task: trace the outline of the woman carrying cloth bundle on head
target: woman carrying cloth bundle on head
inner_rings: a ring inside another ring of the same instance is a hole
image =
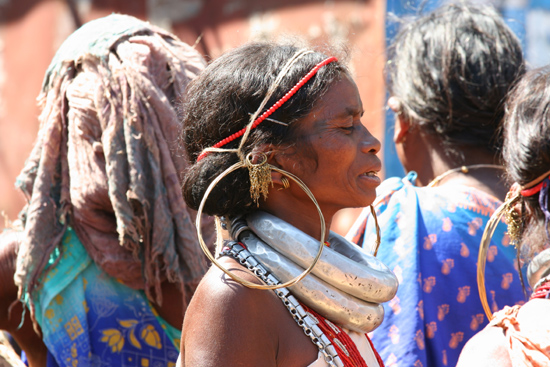
[[[507,98],[504,122],[504,138],[503,153],[508,180],[513,183],[505,202],[494,214],[485,231],[479,254],[478,280],[480,287],[480,297],[491,323],[467,342],[460,356],[457,366],[462,367],[508,366],[517,367],[530,366],[537,367],[550,366],[550,270],[550,199],[549,195],[550,185],[550,69],[549,66],[527,72]],[[512,242],[520,248],[528,267],[527,278],[533,291],[528,302],[521,306],[506,307],[493,314],[488,306],[485,284],[491,275],[484,272],[487,258],[487,248],[493,234],[495,224],[504,216],[508,225],[508,229]]]
[[[18,185],[29,201],[22,213],[23,231],[7,232],[0,235],[0,264],[13,264],[14,253],[18,251],[15,279],[12,265],[9,274],[0,271],[0,327],[8,330],[26,352],[30,366],[171,366],[177,362],[180,332],[184,311],[200,279],[207,270],[206,259],[198,247],[193,212],[184,203],[178,175],[186,166],[183,154],[176,149],[179,125],[175,104],[187,85],[205,66],[198,52],[169,33],[133,17],[114,14],[87,23],[68,38],[61,46],[48,69],[39,99],[42,109],[39,135],[32,153],[18,179]],[[28,307],[33,323],[27,318],[20,328],[22,304]],[[21,301],[7,313],[5,304],[16,300],[18,287]]]
[[[378,326],[383,318],[381,303],[391,299],[396,292],[397,282],[392,272],[374,258],[328,230],[333,216],[339,209],[371,204],[379,181],[380,160],[376,157],[381,145],[361,123],[362,103],[356,86],[346,67],[334,57],[289,45],[260,43],[246,45],[225,54],[208,66],[188,88],[184,119],[184,142],[191,164],[184,181],[184,197],[190,207],[217,217],[219,234],[216,263],[201,281],[185,315],[181,346],[181,362],[186,366],[379,366],[381,362],[365,334]]]

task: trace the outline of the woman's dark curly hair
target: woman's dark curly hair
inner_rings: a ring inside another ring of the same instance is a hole
[[[507,173],[509,180],[523,186],[550,170],[550,67],[544,67],[527,72],[510,93],[507,99],[505,108],[503,158],[507,168]],[[524,216],[527,221],[524,225],[525,229],[522,242],[528,243],[532,251],[539,251],[548,246],[545,216],[540,207],[539,200],[539,194],[523,198],[528,211],[533,215]]]
[[[268,90],[284,66],[300,49],[293,45],[281,45],[270,43],[251,43],[228,52],[214,61],[189,85],[183,107],[183,143],[191,164],[184,178],[183,189],[184,198],[189,207],[197,210],[209,184],[221,173],[239,160],[237,154],[212,152],[198,162],[197,157],[205,149],[247,126],[253,113],[258,109]],[[248,154],[254,147],[269,144],[280,147],[294,146],[301,125],[297,121],[307,116],[332,83],[340,79],[347,70],[340,62],[332,62],[322,68],[292,97],[269,117],[288,124],[288,127],[266,120],[252,131],[243,148],[243,154]],[[209,196],[203,211],[209,215],[230,216],[246,213],[257,209],[250,196],[250,183],[247,169],[240,169],[223,178]],[[266,105],[266,110],[285,94],[317,64],[327,58],[323,53],[313,52],[304,55],[291,67]],[[240,142],[239,138],[222,148],[237,148]],[[302,143],[295,148],[308,152]]]
[[[402,27],[389,50],[386,72],[389,93],[401,102],[403,116],[425,132],[436,134],[446,146],[448,153],[460,156],[459,146],[485,146],[494,152],[498,152],[502,143],[499,127],[503,116],[502,102],[517,78],[523,74],[525,67],[520,42],[493,7],[468,4],[448,4]]]

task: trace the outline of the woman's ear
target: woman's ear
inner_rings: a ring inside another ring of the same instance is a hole
[[[401,115],[396,115],[396,118],[394,132],[394,143],[398,144],[400,143],[404,143],[406,140],[406,138],[410,128],[410,124],[408,120],[402,117],[404,116]]]
[[[271,175],[272,181],[275,186],[280,186],[282,189],[285,186],[283,181],[283,177],[285,177],[282,173],[272,170],[271,171]]]
[[[268,163],[278,168],[285,169],[284,159],[284,155],[282,152],[272,149],[268,154]],[[284,186],[282,179],[284,176],[283,174],[274,170],[271,170],[271,177],[274,185]]]
[[[295,148],[290,147],[282,150],[278,147],[270,146],[266,153],[268,159],[268,163],[272,165],[285,171],[288,171],[295,174],[296,167],[297,163],[295,159]],[[271,169],[271,175],[274,186],[279,186],[279,189],[283,189],[288,187],[290,181],[285,175],[281,173]]]
[[[394,139],[394,143],[398,144],[405,142],[407,134],[410,128],[410,124],[409,120],[405,118],[404,114],[402,112],[402,106],[400,101],[395,97],[393,96],[388,99],[387,105],[395,114]]]

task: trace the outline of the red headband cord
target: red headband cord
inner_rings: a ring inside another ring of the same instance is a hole
[[[337,57],[330,57],[317,64],[311,71],[310,71],[280,99],[254,121],[250,128],[251,130],[255,128],[268,117],[286,102],[306,83],[317,73],[320,68],[332,62],[337,61]],[[247,131],[247,126],[237,132],[225,138],[212,146],[212,148],[219,148],[242,136]],[[212,151],[203,151],[197,158],[197,162],[209,154]]]
[[[535,195],[536,193],[540,192],[543,187],[545,179],[550,179],[550,171],[547,171],[535,179],[521,187],[523,189],[519,192],[523,197],[527,197]]]
[[[544,183],[545,182],[542,182],[533,187],[528,189],[522,190],[520,192],[523,197],[527,197],[532,196],[539,192],[540,192],[541,189]]]

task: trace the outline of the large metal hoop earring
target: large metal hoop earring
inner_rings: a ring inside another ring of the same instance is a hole
[[[295,278],[282,284],[276,285],[261,285],[250,282],[238,276],[233,274],[219,263],[212,255],[206,245],[202,236],[201,225],[201,219],[204,206],[209,195],[214,188],[225,176],[238,169],[244,167],[248,167],[242,162],[238,162],[228,168],[217,177],[213,181],[206,190],[203,198],[199,206],[196,218],[196,226],[199,243],[202,250],[209,260],[227,275],[235,281],[249,288],[265,290],[271,290],[289,287],[299,282],[310,273],[320,258],[324,247],[326,226],[322,212],[313,194],[299,178],[291,173],[274,166],[267,164],[269,169],[280,173],[294,181],[310,198],[317,208],[320,219],[321,227],[321,237],[319,245],[319,249],[311,265],[305,271]]]
[[[375,249],[373,254],[376,258],[381,241],[381,236],[380,229],[377,217],[376,212],[373,205],[371,203],[370,207],[371,213],[374,219],[376,231],[377,238],[375,244]]]
[[[512,197],[507,197],[504,203],[499,207],[495,211],[487,223],[481,239],[478,256],[477,278],[477,282],[480,300],[482,304],[482,306],[489,321],[493,320],[493,315],[489,307],[485,285],[485,271],[487,255],[490,242],[495,230],[503,215],[514,206],[521,197],[519,193]]]

